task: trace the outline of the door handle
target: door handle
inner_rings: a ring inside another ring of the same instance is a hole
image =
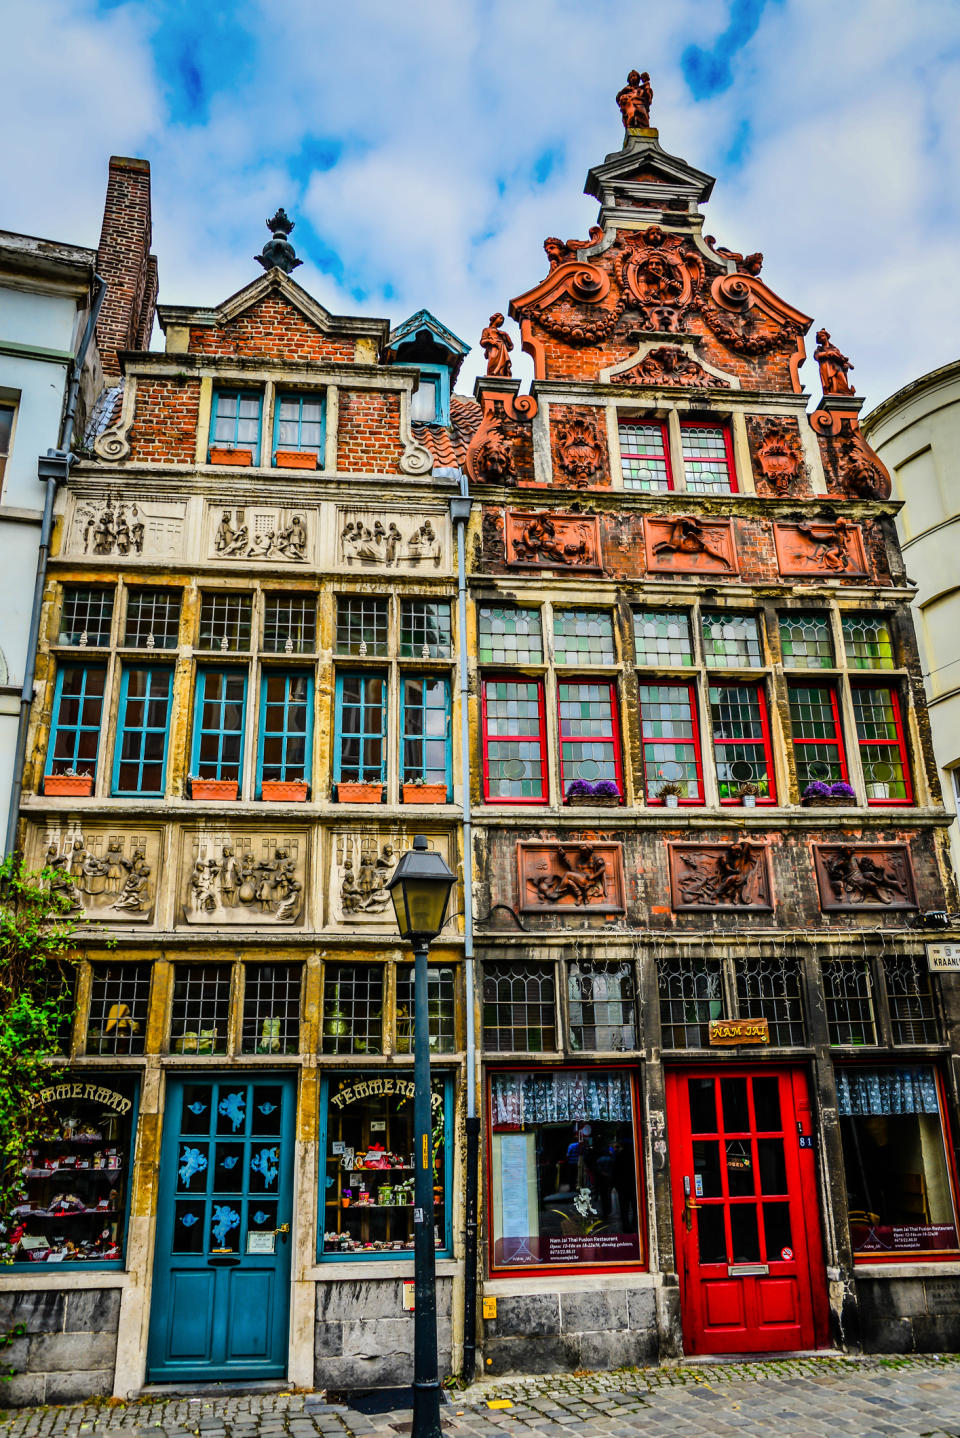
[[[685,1195],[685,1199],[682,1217],[684,1225],[688,1233],[692,1230],[693,1216],[693,1211],[698,1209],[702,1206],[694,1200],[693,1200],[689,1193]]]
[[[280,1236],[285,1242],[290,1231],[290,1223],[284,1223],[274,1230],[274,1234]]]

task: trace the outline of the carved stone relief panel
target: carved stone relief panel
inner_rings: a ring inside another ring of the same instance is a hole
[[[387,887],[401,856],[412,844],[412,837],[401,831],[384,830],[340,830],[332,834],[328,915],[330,924],[350,928],[375,928],[396,933],[396,920]],[[427,847],[439,853],[452,868],[449,837],[445,835],[430,835]],[[451,901],[451,910],[457,906]]]
[[[70,912],[106,923],[151,923],[154,913],[162,842],[160,830],[144,827],[121,829],[111,826],[82,826],[77,822],[61,824],[50,822],[43,828],[35,829],[29,851],[31,868],[47,867],[55,873],[50,885],[67,900]]]
[[[725,843],[668,843],[672,906],[676,911],[749,909],[756,911],[769,911],[773,908],[768,849],[765,845],[743,839]]]
[[[862,576],[868,573],[861,527],[841,518],[833,522],[810,521],[793,524],[774,523],[774,536],[779,569],[782,576],[802,576],[807,574]]]
[[[814,862],[823,912],[850,910],[902,910],[917,908],[914,878],[907,845],[892,843],[862,844],[813,844]]]
[[[268,559],[279,562],[304,563],[313,555],[316,524],[316,511],[303,509],[257,506],[227,507],[209,506],[206,523],[208,537],[207,552],[210,558],[227,560],[246,559]]]
[[[155,561],[162,558],[180,557],[183,549],[186,502],[166,503],[155,500],[108,494],[101,499],[78,496],[74,499],[64,551],[70,555],[82,555],[93,558]]]
[[[449,568],[449,521],[446,513],[415,511],[378,511],[338,506],[336,517],[336,560],[339,567],[363,571],[425,570],[429,572]]]
[[[189,925],[216,927],[298,925],[304,922],[307,845],[305,832],[250,831],[202,829],[184,833],[182,841],[179,888],[182,920]]]
[[[571,910],[591,910],[597,912],[623,912],[625,906],[622,845],[614,842],[579,841],[548,843],[520,840],[517,846],[520,911],[563,912]]]
[[[772,418],[749,417],[747,421],[747,432],[755,473],[757,492],[762,495],[778,497],[810,493],[798,423],[794,417]]]
[[[505,543],[507,563],[513,566],[544,568],[599,569],[601,565],[598,516],[549,513],[529,513],[508,511],[506,516]]]
[[[736,548],[730,521],[702,519],[690,516],[678,516],[667,518],[644,517],[644,530],[648,570],[655,572],[687,572],[725,574],[737,574]]]
[[[602,412],[593,411],[585,407],[559,406],[551,416],[555,483],[578,488],[600,484],[609,485],[609,466]]]

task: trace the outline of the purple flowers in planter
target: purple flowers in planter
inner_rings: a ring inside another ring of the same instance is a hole
[[[852,786],[844,782],[827,783],[820,781],[813,781],[804,788],[802,797],[806,799],[831,797],[836,798],[855,798],[855,792]]]
[[[566,797],[620,798],[620,791],[618,785],[613,780],[600,780],[594,783],[579,779],[571,782],[566,791]]]

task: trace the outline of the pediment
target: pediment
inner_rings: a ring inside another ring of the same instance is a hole
[[[320,334],[347,337],[372,337],[380,344],[386,340],[389,330],[389,321],[358,316],[338,316],[333,314],[286,273],[274,267],[215,307],[158,306],[157,317],[164,332],[171,327],[224,327],[272,297],[280,296],[290,305]]]
[[[621,151],[607,155],[601,164],[590,169],[585,186],[585,193],[601,201],[614,189],[631,191],[639,197],[644,194],[661,195],[665,192],[690,198],[701,204],[709,198],[715,182],[713,177],[663,150],[654,137],[633,138]]]

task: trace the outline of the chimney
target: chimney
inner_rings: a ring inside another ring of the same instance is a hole
[[[158,285],[157,261],[150,251],[152,239],[150,179],[149,161],[115,156],[110,158],[108,183],[97,262],[98,272],[108,283],[97,326],[97,341],[105,375],[110,379],[119,377],[118,351],[147,349],[152,331]]]

